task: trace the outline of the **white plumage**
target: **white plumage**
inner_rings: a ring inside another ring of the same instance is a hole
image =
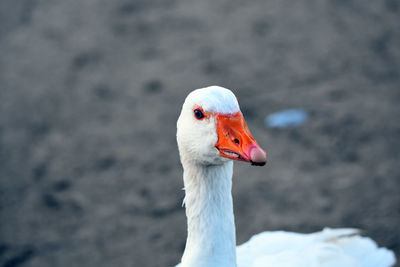
[[[395,262],[395,258],[393,252],[385,248],[378,248],[375,242],[371,239],[367,237],[362,237],[358,235],[358,230],[354,229],[333,229],[325,228],[323,231],[310,234],[303,234],[280,231],[274,232],[265,232],[255,235],[247,242],[237,247],[238,262],[238,266],[269,267],[283,267],[300,266],[317,267],[321,266],[328,267],[367,267],[392,266]]]
[[[185,199],[186,212],[188,223],[188,235],[185,250],[180,267],[271,267],[275,266],[284,267],[294,266],[315,267],[381,267],[392,266],[395,262],[395,257],[392,251],[382,248],[378,248],[375,242],[369,238],[359,236],[356,229],[328,229],[312,234],[302,234],[279,231],[275,232],[263,232],[252,237],[248,242],[236,247],[235,229],[232,198],[231,194],[233,159],[250,162],[255,165],[263,165],[266,161],[266,154],[252,137],[245,123],[235,96],[230,90],[216,86],[198,89],[189,94],[184,103],[177,124],[177,140],[182,164],[184,169]]]
[[[206,88],[207,90],[202,89],[198,89],[191,92],[189,97],[186,99],[185,104],[191,106],[199,106],[206,110],[210,112],[227,113],[234,113],[239,111],[239,105],[235,96],[230,90],[217,86],[211,86]]]

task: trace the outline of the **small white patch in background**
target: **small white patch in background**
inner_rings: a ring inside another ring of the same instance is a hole
[[[309,115],[307,111],[302,109],[287,109],[274,113],[273,113],[267,116],[264,121],[265,126],[271,128],[282,128],[297,127],[303,124],[309,119]]]

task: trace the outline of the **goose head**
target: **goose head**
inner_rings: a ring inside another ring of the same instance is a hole
[[[249,130],[242,114],[236,97],[229,89],[217,86],[212,86],[206,88],[198,89],[191,92],[187,97],[183,105],[177,124],[177,139],[180,155],[182,162],[189,161],[196,164],[205,165],[220,165],[230,160],[235,160],[249,162],[253,165],[265,166],[266,160],[266,153],[257,143],[252,136]]]

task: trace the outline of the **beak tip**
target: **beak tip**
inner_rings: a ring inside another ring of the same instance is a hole
[[[261,147],[255,146],[257,147],[253,147],[250,152],[251,162],[252,165],[260,166],[264,166],[266,164],[267,160],[267,155],[265,151],[260,148]]]

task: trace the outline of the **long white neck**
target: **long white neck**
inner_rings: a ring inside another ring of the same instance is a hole
[[[183,162],[184,171],[185,197],[186,214],[188,223],[188,234],[185,251],[182,260],[182,266],[187,267],[204,267],[215,266],[226,267],[236,267],[236,249],[235,230],[231,190],[232,184],[232,179],[233,163],[230,161],[220,165],[206,166],[202,165],[200,166],[193,163]]]

